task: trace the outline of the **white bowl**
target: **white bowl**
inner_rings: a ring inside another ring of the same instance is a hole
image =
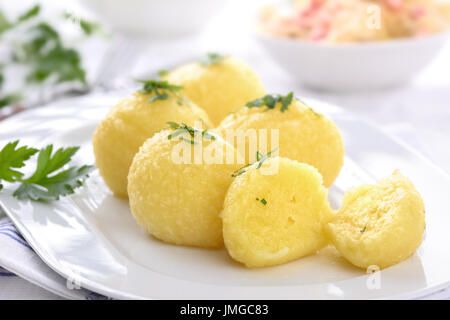
[[[115,30],[122,33],[133,35],[139,35],[159,37],[170,37],[191,34],[200,30],[208,23],[211,17],[221,9],[228,0],[79,0],[84,6],[98,16],[99,19],[109,24]]]
[[[440,34],[419,38],[414,38],[381,42],[337,44],[307,42],[301,40],[277,38],[262,34],[257,35],[258,40],[276,62],[298,81],[307,86],[318,89],[333,91],[350,91],[379,89],[399,85],[409,80],[431,62],[445,43],[450,33],[445,32]]]

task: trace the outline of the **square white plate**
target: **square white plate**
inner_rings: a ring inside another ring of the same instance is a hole
[[[449,211],[450,177],[442,170],[406,146],[367,123],[336,107],[306,99],[312,107],[331,116],[342,131],[346,148],[345,165],[335,185],[330,190],[330,200],[334,208],[338,207],[344,191],[362,183],[370,183],[398,169],[411,179],[423,197],[426,207],[426,238],[417,253],[406,261],[375,274],[369,274],[348,264],[333,248],[329,247],[314,255],[277,267],[249,270],[234,262],[224,250],[210,250],[173,246],[158,241],[147,235],[133,220],[126,200],[113,198],[96,171],[74,195],[52,203],[19,201],[11,196],[13,189],[9,184],[0,193],[0,205],[39,256],[55,271],[83,287],[114,298],[187,299],[344,299],[411,298],[421,296],[450,284],[450,251],[447,246],[450,242],[450,216]],[[93,95],[80,98],[66,99],[45,107],[24,112],[0,123],[0,148],[8,141],[19,139],[24,143],[42,146],[54,142],[58,147],[78,145],[82,147],[75,160],[81,163],[94,163],[91,136],[98,122],[117,100],[117,96]]]

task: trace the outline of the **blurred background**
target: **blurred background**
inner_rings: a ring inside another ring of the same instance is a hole
[[[415,0],[350,0],[331,1],[319,0],[279,1],[245,0],[76,0],[8,1],[2,0],[0,6],[0,117],[4,118],[28,108],[39,107],[49,102],[69,96],[132,90],[135,86],[133,79],[154,77],[159,69],[169,69],[212,52],[238,56],[254,68],[270,93],[286,93],[293,90],[299,97],[310,97],[338,105],[344,109],[372,122],[416,149],[450,173],[450,45],[447,28],[450,17],[447,1]],[[51,48],[44,56],[40,53],[47,47]]]

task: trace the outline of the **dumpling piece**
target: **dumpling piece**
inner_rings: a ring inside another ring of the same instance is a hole
[[[232,111],[242,106],[248,101],[256,98],[264,94],[265,90],[256,73],[245,62],[233,57],[227,57],[216,54],[210,54],[201,61],[189,63],[178,68],[170,72],[167,76],[169,82],[183,87],[182,92],[188,98],[206,111],[214,125],[218,125],[222,119]]]
[[[324,223],[328,222],[332,214],[327,198],[327,189],[322,186],[322,178],[317,169],[309,165],[285,158],[276,157],[265,160],[259,168],[261,161],[255,163],[235,178],[227,193],[222,214],[224,243],[231,257],[251,268],[277,265],[292,261],[315,252],[327,244],[323,228]]]
[[[278,149],[280,156],[296,160],[300,162],[309,164],[317,168],[322,175],[325,187],[330,187],[338,176],[344,161],[344,145],[340,131],[331,119],[324,115],[317,112],[296,98],[291,93],[285,96],[279,95],[267,95],[259,99],[249,102],[246,106],[231,114],[223,120],[218,128],[227,141],[234,141],[235,146],[241,154],[245,154],[246,160],[252,163],[255,149],[263,152]],[[237,139],[231,140],[233,133],[241,137],[240,141],[245,140],[245,150],[243,150]],[[251,134],[256,134],[256,138],[252,140]],[[278,129],[276,140],[273,135]],[[263,132],[267,137],[260,137]],[[278,146],[273,143],[278,142]]]
[[[172,86],[164,82],[148,81],[144,86],[143,90],[136,92],[120,101],[99,124],[93,136],[93,144],[96,164],[106,184],[115,195],[121,197],[127,197],[127,174],[133,158],[141,145],[156,132],[167,126],[166,121],[173,121],[183,122],[193,126],[195,121],[203,121],[209,127],[211,123],[206,113],[193,103],[188,101],[178,93],[177,87]],[[148,88],[148,84],[153,85]]]
[[[325,228],[327,234],[336,247],[345,258],[354,265],[365,269],[371,266],[377,266],[381,269],[394,265],[410,257],[422,243],[425,224],[424,204],[420,195],[416,190],[410,180],[403,176],[400,172],[396,171],[391,175],[381,180],[376,185],[364,185],[356,188],[346,193],[343,199],[343,204],[335,217]]]
[[[128,192],[131,211],[137,222],[147,230],[153,236],[165,242],[178,245],[212,248],[217,248],[223,246],[222,223],[219,216],[227,190],[232,181],[231,175],[236,168],[237,164],[227,164],[225,155],[230,150],[234,151],[233,146],[226,144],[219,136],[183,125],[171,123],[173,129],[161,131],[145,142],[133,160],[128,177]],[[192,137],[191,134],[199,133],[200,138]]]

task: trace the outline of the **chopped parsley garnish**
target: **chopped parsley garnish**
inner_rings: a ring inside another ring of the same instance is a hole
[[[180,137],[180,140],[196,145],[198,143],[195,141],[196,135],[200,135],[204,139],[211,140],[215,140],[216,138],[215,136],[209,133],[207,129],[203,130],[203,131],[192,127],[187,125],[183,123],[169,122],[167,122],[167,123],[171,129],[175,130],[174,132],[168,135],[168,140],[171,140],[176,137],[186,133],[189,135],[189,139],[183,138],[185,137]]]
[[[30,177],[24,179],[21,171],[14,170],[25,166],[25,161],[38,152],[37,149],[25,146],[17,148],[19,141],[15,141],[7,144],[0,152],[0,179],[9,182],[20,182],[20,186],[15,191],[13,195],[19,199],[44,200],[59,200],[60,196],[65,196],[74,193],[75,189],[81,186],[90,173],[94,168],[94,166],[85,165],[81,166],[72,166],[66,169],[62,168],[71,161],[72,157],[79,149],[79,147],[60,148],[53,153],[53,145],[49,145],[39,150],[37,161],[35,170]]]
[[[141,93],[146,94],[151,94],[151,95],[148,101],[151,102],[158,100],[166,100],[169,98],[169,94],[176,98],[179,105],[183,105],[183,102],[189,104],[187,98],[181,95],[180,91],[182,87],[168,83],[167,81],[149,80],[135,80],[143,84],[143,86],[140,90]]]
[[[294,98],[294,94],[295,93],[291,92],[284,96],[279,94],[269,94],[261,98],[249,102],[245,105],[249,108],[260,107],[264,107],[268,108],[266,110],[276,109],[275,108],[279,102],[281,105],[280,111],[283,112],[287,110],[289,106],[292,102]]]
[[[234,171],[232,175],[230,176],[235,177],[242,175],[248,171],[246,169],[254,164],[258,163],[256,167],[256,169],[259,169],[261,167],[265,160],[272,156],[273,153],[277,151],[277,148],[273,150],[264,155],[261,152],[257,151],[256,154],[256,161],[255,161],[244,166]]]
[[[322,114],[320,113],[319,113],[312,108],[310,107],[308,107],[313,114],[320,118],[321,116],[322,118]]]
[[[267,202],[264,198],[260,199],[257,197],[256,200],[257,201],[261,202],[264,206],[265,204],[266,206]]]
[[[207,53],[207,55],[203,57],[200,61],[200,63],[201,65],[206,67],[211,65],[213,64],[220,63],[223,59],[228,57],[217,53]]]
[[[364,233],[366,231],[367,227],[365,226],[364,228],[359,231],[362,233]]]

